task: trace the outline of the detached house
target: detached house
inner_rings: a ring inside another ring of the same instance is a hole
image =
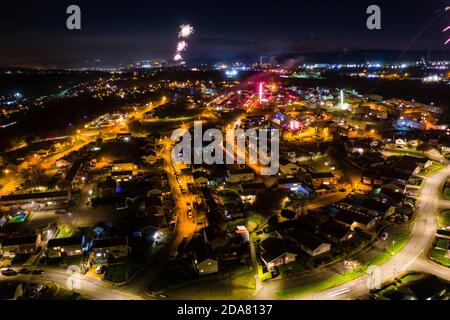
[[[50,258],[55,258],[64,256],[73,256],[82,255],[82,250],[83,238],[80,236],[73,236],[75,237],[59,238],[52,239],[48,241],[47,250],[47,256]]]
[[[341,243],[351,238],[352,234],[352,233],[349,229],[342,225],[336,222],[332,221],[327,221],[320,225],[318,229],[318,234],[322,237],[332,242],[333,243]]]
[[[217,273],[219,269],[219,266],[217,254],[214,251],[209,245],[203,243],[196,247],[194,251],[194,266],[197,271],[198,275],[205,275],[215,273]]]
[[[39,246],[41,242],[41,234],[36,235],[15,237],[3,239],[1,243],[1,251],[4,256],[14,257],[17,254],[36,254]]]
[[[297,246],[299,246],[301,250],[305,252],[311,256],[317,256],[329,252],[331,249],[331,244],[324,241],[318,237],[306,231],[302,230],[293,230],[287,233],[288,238],[295,242]]]
[[[281,265],[290,263],[295,261],[297,254],[294,253],[287,249],[283,241],[278,238],[270,237],[260,242],[261,252],[262,250],[261,257],[262,261],[264,262],[269,269],[273,267]]]
[[[125,235],[121,237],[105,238],[98,239],[94,239],[92,243],[91,255],[95,261],[100,262],[106,262],[110,259],[118,259],[125,258],[128,254],[128,239]]]
[[[317,172],[315,173],[311,173],[310,175],[313,188],[316,189],[323,185],[330,186],[337,184],[337,177],[331,172]]]
[[[251,169],[247,167],[243,168],[237,167],[233,167],[228,169],[227,174],[227,178],[228,182],[233,183],[237,183],[254,181],[255,177],[254,171]]]
[[[340,223],[348,227],[353,231],[358,228],[364,231],[369,231],[375,226],[376,222],[375,218],[359,213],[352,211],[341,209],[334,218],[336,222]]]

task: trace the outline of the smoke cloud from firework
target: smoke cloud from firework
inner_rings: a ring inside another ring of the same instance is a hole
[[[183,59],[181,52],[185,52],[188,47],[188,43],[186,40],[191,36],[194,31],[194,29],[191,25],[187,24],[188,25],[181,25],[180,28],[178,35],[179,38],[185,39],[178,42],[176,48],[176,53],[174,57],[174,61],[182,61]]]

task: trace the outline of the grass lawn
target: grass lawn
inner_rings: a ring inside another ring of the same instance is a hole
[[[119,283],[123,282],[127,280],[129,276],[129,268],[127,263],[123,263],[119,264],[109,265],[106,270],[104,275],[104,279],[112,282]]]
[[[292,275],[297,274],[303,271],[305,271],[305,268],[297,262],[293,262],[288,264],[279,266],[278,267],[280,274],[281,277],[286,277]]]
[[[438,263],[447,267],[450,267],[450,259],[445,257],[445,251],[434,248],[433,248],[431,252],[431,257]]]
[[[71,237],[73,233],[73,229],[69,226],[65,225],[61,225],[60,224],[59,229],[60,230],[56,238],[62,238]]]
[[[440,213],[438,219],[438,223],[439,227],[443,227],[448,226],[450,225],[450,210],[445,210],[441,212]]]
[[[242,267],[234,268],[230,276],[224,275],[208,275],[200,277],[199,279],[188,283],[183,287],[165,291],[164,294],[171,299],[185,299],[188,297],[195,300],[198,299],[219,299],[236,300],[249,299],[255,291],[255,280],[253,275],[253,271],[245,266],[240,266]]]
[[[263,273],[263,268],[259,263],[258,266],[258,272],[259,280],[262,282],[266,281],[273,278],[271,272],[267,272]]]
[[[364,275],[369,265],[379,265],[384,263],[397,253],[402,250],[409,240],[410,234],[405,231],[405,232],[398,234],[395,239],[395,243],[391,245],[387,248],[387,252],[383,252],[376,257],[365,264],[352,271],[337,275],[319,282],[309,284],[301,287],[288,289],[282,291],[278,291],[275,296],[279,299],[288,299],[297,296],[303,295],[314,292],[321,291],[340,285]]]
[[[444,165],[438,162],[434,161],[433,160],[433,164],[427,168],[421,171],[424,171],[426,175],[427,174],[435,172],[443,168],[444,166]]]
[[[308,284],[304,286],[296,288],[287,289],[282,291],[278,291],[276,294],[277,299],[288,299],[293,297],[324,290],[337,286],[357,278],[361,276],[365,273],[365,268],[359,268],[359,269],[349,272],[343,274],[339,274],[333,277],[324,280],[319,282]]]
[[[424,152],[420,151],[416,151],[408,150],[393,148],[385,148],[385,151],[394,153],[400,155],[407,155],[423,157],[424,156]]]

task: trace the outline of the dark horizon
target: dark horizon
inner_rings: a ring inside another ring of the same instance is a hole
[[[0,16],[1,36],[5,44],[0,54],[0,67],[31,67],[35,68],[88,66],[94,62],[103,65],[127,64],[136,60],[159,59],[170,60],[174,54],[179,24],[188,23],[194,26],[195,32],[190,40],[186,60],[192,62],[233,60],[262,55],[269,59],[285,55],[330,52],[344,53],[359,50],[391,50],[403,52],[422,50],[442,51],[444,55],[450,51],[444,44],[446,37],[441,31],[450,22],[450,14],[442,14],[436,18],[448,2],[443,0],[396,2],[384,0],[375,2],[365,0],[323,1],[316,3],[302,1],[282,0],[273,8],[262,2],[252,1],[240,2],[232,0],[225,4],[200,1],[192,3],[178,1],[162,4],[139,1],[123,3],[116,1],[90,3],[86,1],[46,1],[34,2],[19,0],[5,5]],[[69,31],[66,27],[66,7],[75,3],[81,7],[82,30]],[[366,7],[374,3],[381,7],[382,30],[367,30],[366,25]]]

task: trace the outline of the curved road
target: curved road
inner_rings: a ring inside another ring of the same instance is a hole
[[[416,217],[411,234],[410,240],[404,248],[397,254],[383,265],[379,266],[381,273],[381,283],[387,282],[402,272],[409,270],[413,270],[422,271],[433,274],[450,281],[450,273],[449,269],[430,261],[427,256],[427,252],[431,246],[437,227],[437,212],[444,202],[450,208],[450,203],[441,198],[441,191],[446,180],[450,175],[450,164],[446,167],[432,174],[425,179],[419,197],[416,208]],[[296,297],[292,299],[306,299],[311,300],[316,299],[320,300],[355,299],[368,293],[368,276],[365,275],[341,285],[320,292]],[[270,282],[260,291],[253,297],[256,299],[276,299],[275,295],[277,291],[288,288],[293,288],[303,285],[295,279],[281,280]]]

